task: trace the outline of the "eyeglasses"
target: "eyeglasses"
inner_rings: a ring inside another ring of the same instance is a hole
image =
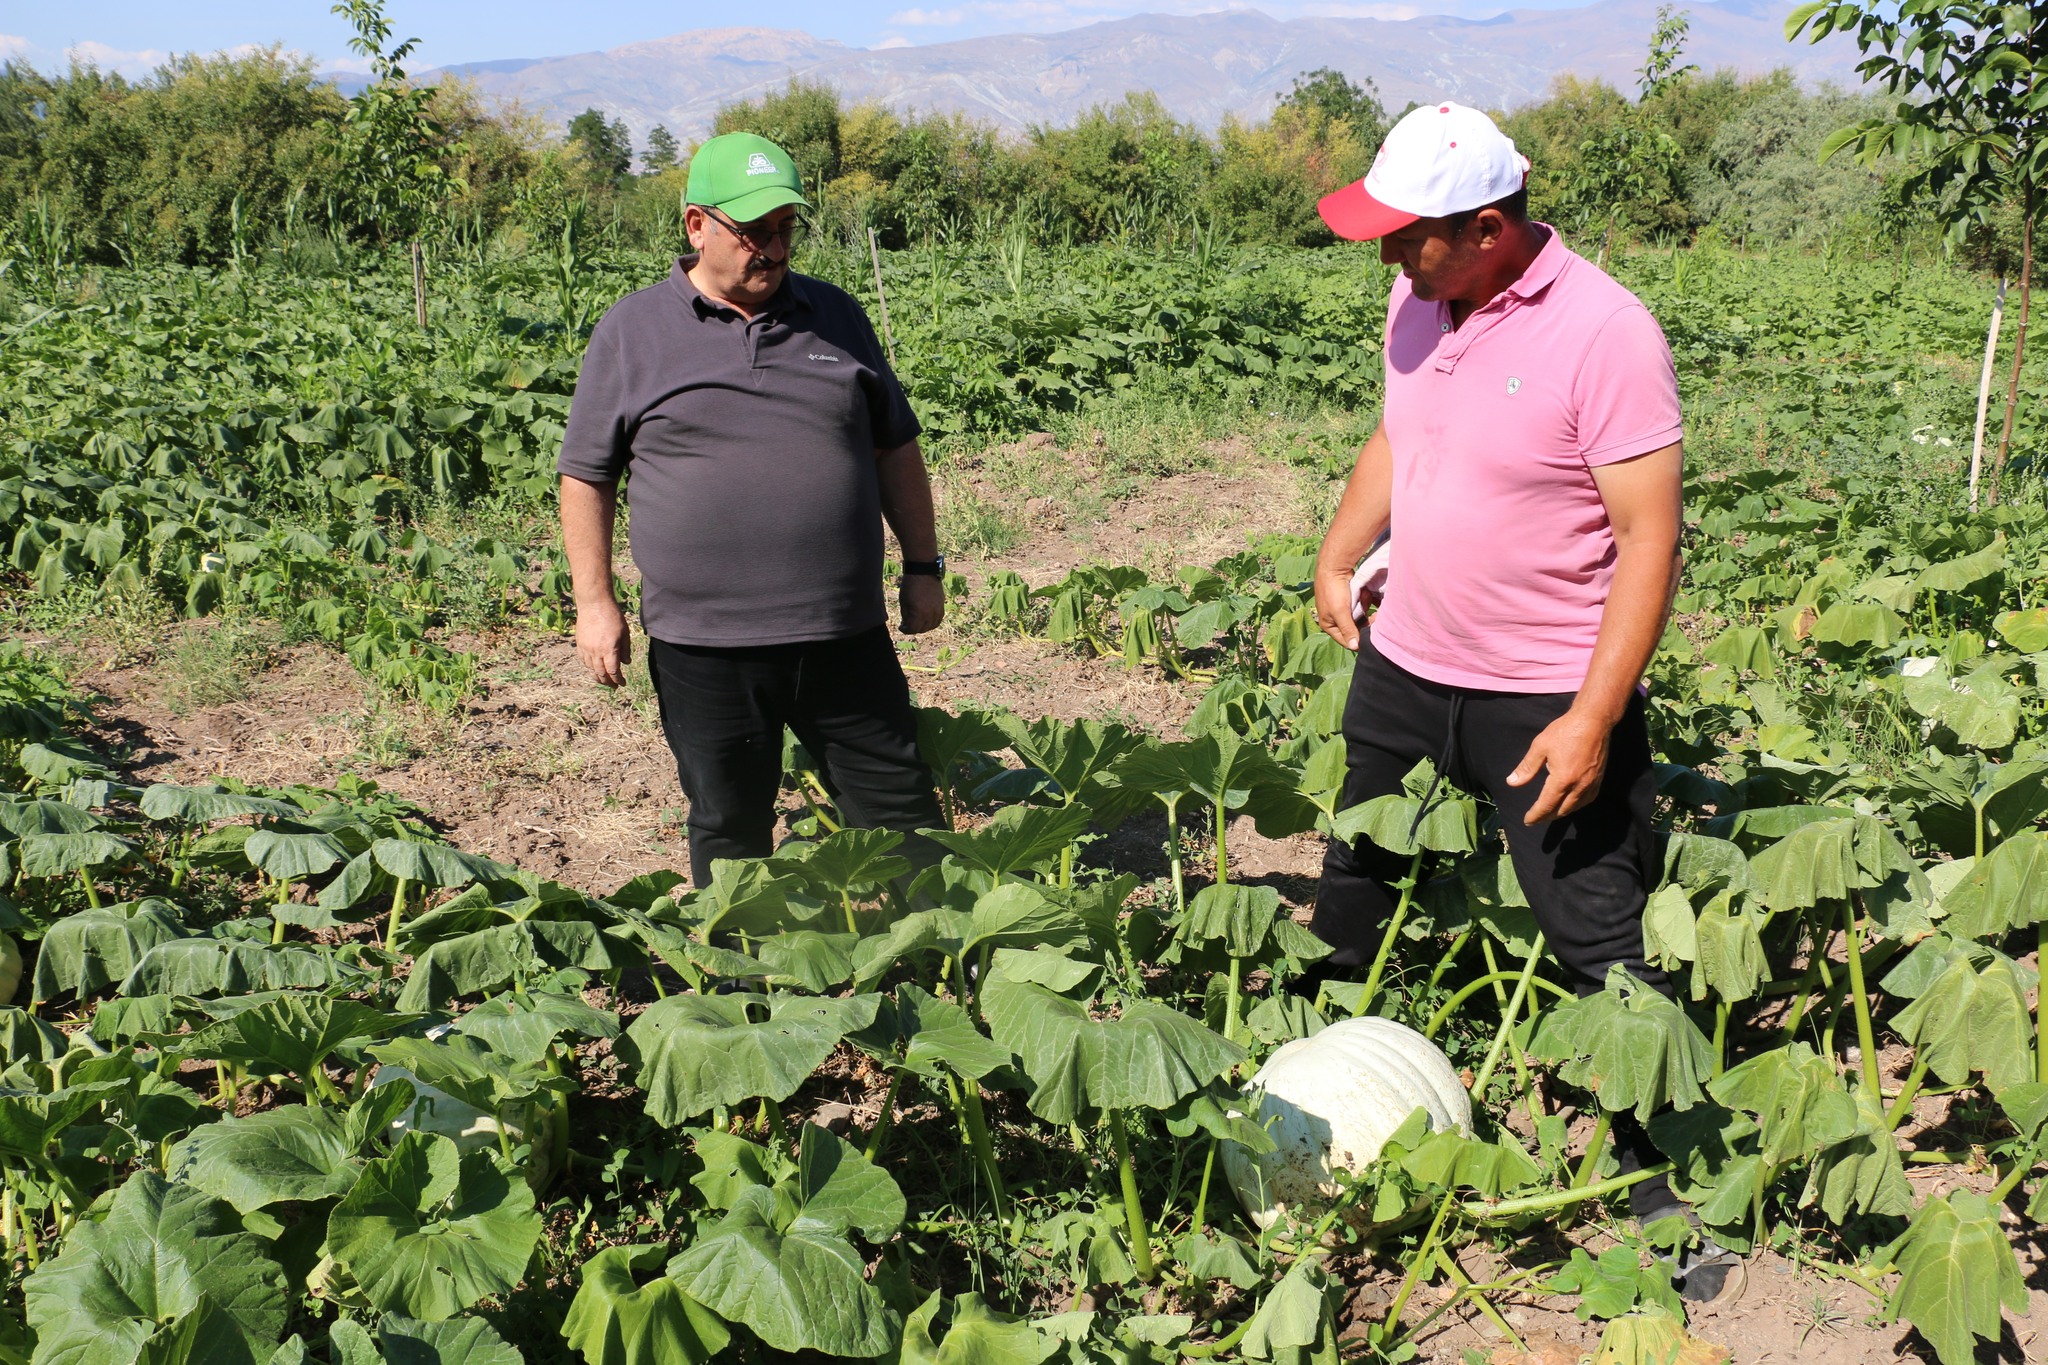
[[[775,230],[758,224],[739,225],[718,211],[707,206],[703,209],[706,215],[757,253],[765,253],[778,238],[788,248],[794,250],[806,227],[801,220],[793,219],[784,227]]]

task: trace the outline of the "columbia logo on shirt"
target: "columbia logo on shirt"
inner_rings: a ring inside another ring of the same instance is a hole
[[[808,358],[815,361],[834,362],[840,362],[841,358],[835,355],[816,353],[810,353]]]
[[[1517,394],[1522,384],[1522,382],[1519,377],[1509,377],[1506,382],[1506,392],[1510,395]]]

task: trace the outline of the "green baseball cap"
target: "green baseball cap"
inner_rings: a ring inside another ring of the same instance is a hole
[[[801,191],[801,179],[790,155],[773,142],[751,133],[731,133],[712,137],[697,148],[689,163],[685,203],[715,208],[737,223],[750,223],[785,205],[810,206]]]

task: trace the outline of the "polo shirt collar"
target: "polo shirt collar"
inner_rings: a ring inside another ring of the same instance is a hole
[[[673,262],[669,282],[699,317],[713,316],[727,308],[701,293],[688,274],[700,258],[697,253],[678,256]],[[785,273],[783,285],[761,310],[762,314],[775,315],[798,309],[813,310],[813,303],[805,277],[790,269]]]
[[[1562,242],[1561,234],[1548,224],[1537,224],[1548,231],[1548,239],[1521,276],[1501,291],[1501,296],[1525,302],[1539,294],[1552,283],[1563,269],[1572,252]]]

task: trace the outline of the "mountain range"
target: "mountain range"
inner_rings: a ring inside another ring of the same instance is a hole
[[[1602,79],[1631,90],[1657,18],[1657,0],[1599,0],[1576,9],[1514,9],[1484,21],[1447,17],[1274,19],[1251,9],[1196,15],[1140,15],[1051,34],[1012,34],[909,47],[860,49],[790,30],[755,27],[704,29],[583,54],[448,67],[492,96],[515,100],[556,126],[590,106],[625,122],[637,147],[658,123],[686,141],[706,134],[718,107],[780,88],[793,77],[834,86],[848,104],[873,99],[898,110],[959,111],[1014,135],[1034,124],[1063,124],[1090,107],[1148,88],[1176,115],[1211,130],[1227,115],[1263,118],[1303,71],[1335,66],[1354,80],[1371,77],[1389,110],[1441,96],[1496,110],[1540,99],[1560,73]],[[1790,45],[1782,33],[1788,6],[1775,0],[1722,0],[1691,5],[1687,60],[1708,71],[1728,66],[1750,74],[1788,66],[1805,82],[1856,83],[1854,47],[1844,39]]]

